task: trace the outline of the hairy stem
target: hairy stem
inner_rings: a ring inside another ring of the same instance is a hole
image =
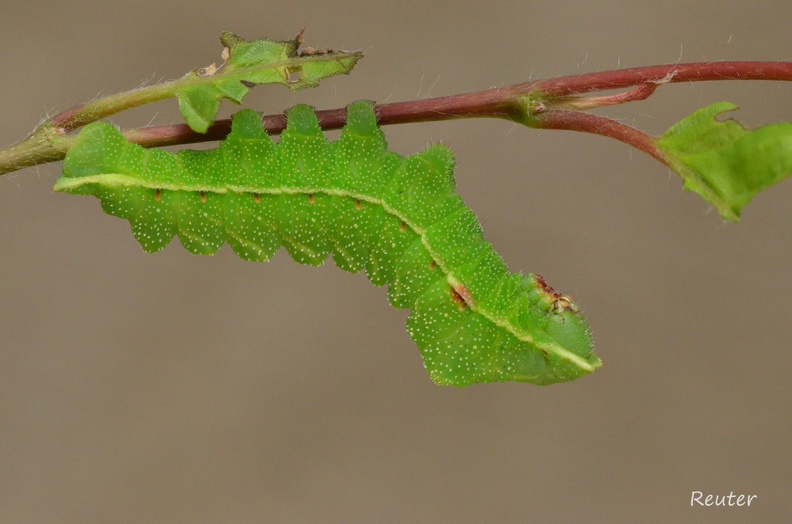
[[[76,106],[54,116],[43,124],[68,132],[92,122],[129,109],[175,96],[176,90],[184,82],[176,81],[167,82],[104,97]]]
[[[532,96],[542,104],[529,110],[530,113],[540,113],[549,108],[584,110],[646,99],[662,84],[681,82],[725,80],[763,80],[792,81],[792,62],[716,62],[642,67],[570,76],[513,85],[500,88],[449,96],[377,105],[378,124],[383,125],[436,121],[464,118],[490,117],[507,119],[530,125],[526,120],[525,99]],[[185,125],[160,126],[131,130],[125,133],[129,140],[147,147],[184,144],[220,140],[230,131],[230,120],[217,120],[205,135],[193,132]],[[321,127],[326,130],[342,128],[347,113],[344,108],[317,111]],[[279,134],[285,127],[286,118],[282,115],[270,115],[261,117],[269,134]],[[623,94],[599,97],[578,97],[570,95],[621,88],[633,88]],[[533,127],[547,127],[543,124]]]
[[[561,77],[469,93],[412,101],[376,105],[379,125],[436,121],[463,118],[491,117],[511,120],[531,127],[583,131],[611,137],[629,144],[664,162],[652,145],[652,138],[635,129],[604,117],[578,113],[583,110],[641,100],[650,96],[660,85],[681,82],[728,80],[761,80],[792,81],[792,62],[768,62],[735,61],[658,65]],[[28,139],[0,152],[0,175],[29,166],[63,159],[74,138],[65,134],[88,123],[126,109],[174,96],[174,83],[179,80],[107,97],[66,110],[43,123]],[[124,133],[130,141],[148,147],[185,144],[220,140],[230,132],[230,120],[218,120],[203,134],[195,132],[185,125],[160,126],[128,130]],[[317,112],[322,129],[338,129],[344,125],[346,110],[341,108]],[[270,134],[279,134],[285,127],[284,115],[262,116],[265,127]],[[627,88],[623,93],[605,96],[580,96],[587,93]]]

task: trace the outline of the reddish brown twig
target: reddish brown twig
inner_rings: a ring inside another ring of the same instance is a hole
[[[594,133],[624,141],[662,161],[658,152],[650,146],[651,137],[614,120],[578,112],[582,110],[646,99],[661,85],[680,82],[729,80],[763,80],[792,81],[792,62],[767,62],[734,61],[730,62],[707,62],[639,67],[547,79],[463,94],[419,100],[376,105],[380,125],[436,121],[463,118],[490,117],[508,119],[532,127],[550,129],[564,129]],[[63,159],[74,138],[63,135],[75,127],[90,122],[92,117],[81,112],[85,106],[76,106],[53,117],[40,126],[27,140],[0,152],[0,175],[29,166]],[[176,145],[220,140],[230,132],[230,120],[218,120],[204,134],[196,133],[184,124],[133,129],[124,132],[128,139],[145,147]],[[322,129],[338,129],[345,123],[345,109],[338,109],[317,111]],[[269,134],[278,134],[284,129],[285,119],[282,114],[261,117]],[[581,96],[587,93],[627,88],[624,93],[602,96]],[[116,104],[120,109],[136,106],[133,99],[129,104]]]

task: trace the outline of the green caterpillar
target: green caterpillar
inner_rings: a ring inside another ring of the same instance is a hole
[[[130,144],[117,129],[106,123],[92,123],[81,132],[66,158],[54,191],[98,196],[106,213],[130,220],[134,236],[148,253],[162,250],[176,234],[190,253],[213,254],[227,241],[242,259],[265,262],[283,245],[296,262],[320,266],[330,253],[340,269],[355,273],[364,269],[374,285],[388,284],[388,298],[394,307],[411,309],[406,328],[420,350],[428,373],[436,384],[462,386],[474,383],[513,381],[546,384],[572,380],[597,369],[602,363],[593,353],[588,324],[570,298],[554,292],[539,275],[510,274],[501,258],[485,240],[476,217],[455,192],[453,154],[438,144],[406,158],[389,151],[370,102],[360,101],[347,107],[347,123],[337,141],[329,144],[311,107],[300,105],[287,111],[287,128],[276,145],[264,131],[259,114],[246,109],[234,116],[231,134],[213,151],[184,150],[174,154]]]

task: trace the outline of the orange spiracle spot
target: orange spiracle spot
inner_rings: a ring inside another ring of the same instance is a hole
[[[469,290],[461,283],[457,281],[452,281],[450,289],[450,295],[452,299],[459,307],[462,312],[466,307],[474,308],[474,303],[473,298]]]
[[[449,289],[451,300],[456,304],[460,311],[464,311],[466,307],[466,304],[462,296],[452,287]]]

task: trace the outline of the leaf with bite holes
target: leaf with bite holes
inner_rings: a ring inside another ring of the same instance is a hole
[[[736,105],[726,102],[721,102],[699,110],[670,128],[667,132],[656,140],[656,144],[672,167],[684,180],[684,188],[696,193],[716,208],[724,219],[736,222],[739,218],[742,207],[760,192],[792,174],[792,123],[773,124],[750,130],[733,120],[719,121],[714,118],[719,114],[737,109]]]
[[[213,122],[223,97],[239,104],[254,85],[281,83],[292,91],[317,86],[322,79],[341,74],[348,74],[363,54],[359,52],[307,49],[299,51],[302,41],[302,32],[294,40],[276,41],[265,38],[249,41],[229,32],[223,32],[221,39],[227,60],[223,67],[217,69],[214,65],[189,72],[185,78],[193,80],[177,90],[180,110],[187,124],[195,131],[204,133]]]

